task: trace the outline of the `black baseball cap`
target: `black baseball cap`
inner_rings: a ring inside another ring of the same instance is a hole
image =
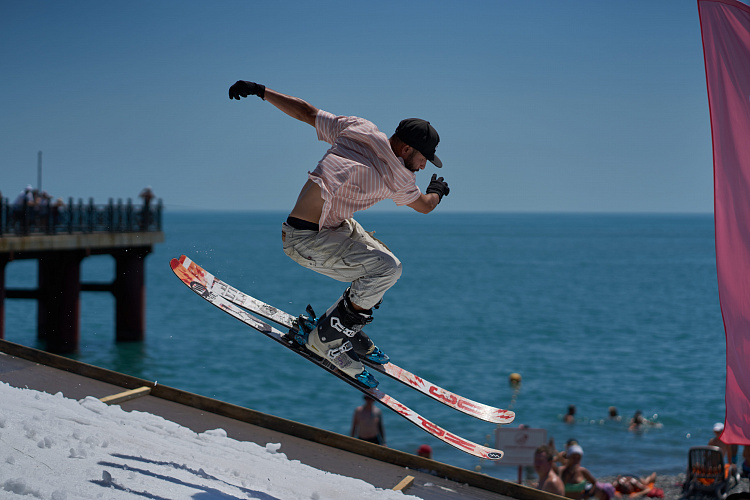
[[[432,127],[428,121],[416,118],[409,118],[401,121],[394,134],[405,143],[414,148],[438,168],[442,168],[442,161],[435,155],[435,151],[440,139],[436,130]]]

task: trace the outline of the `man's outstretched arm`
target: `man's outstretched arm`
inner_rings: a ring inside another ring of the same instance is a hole
[[[255,95],[267,101],[288,115],[314,127],[318,109],[305,101],[295,97],[286,95],[256,83],[247,81],[238,81],[229,88],[229,98],[240,100],[240,97],[246,97],[249,95]]]
[[[443,197],[448,195],[450,191],[447,182],[445,182],[443,176],[438,178],[436,174],[433,174],[429,185],[425,193],[419,194],[421,196],[407,206],[421,213],[426,214],[435,209],[442,199]]]

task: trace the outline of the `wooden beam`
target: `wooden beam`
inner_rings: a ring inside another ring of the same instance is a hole
[[[23,236],[16,236],[4,235],[0,240],[0,254],[10,254],[14,259],[35,258],[53,251],[86,249],[91,254],[111,253],[113,249],[144,247],[151,247],[155,244],[164,242],[164,233],[160,231],[151,231],[153,232],[85,233]]]
[[[101,401],[109,405],[112,404],[119,404],[123,402],[135,399],[150,394],[152,388],[145,386],[143,386],[136,389],[126,391],[116,394],[100,398],[100,402]]]
[[[399,482],[399,484],[394,487],[393,490],[396,491],[402,491],[408,488],[412,485],[415,478],[411,475],[407,475],[403,480]]]
[[[36,289],[5,289],[5,297],[9,299],[38,299],[40,295],[39,291]]]
[[[113,283],[81,283],[81,292],[112,292],[114,288]]]

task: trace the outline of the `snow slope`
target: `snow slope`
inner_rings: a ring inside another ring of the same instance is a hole
[[[0,382],[0,499],[18,499],[35,498],[56,500],[117,499],[149,498],[158,499],[232,500],[237,499],[402,499],[408,496],[400,492],[379,489],[363,481],[321,471],[287,458],[283,452],[283,443],[268,443],[265,447],[228,438],[224,430],[219,429],[198,433],[161,417],[137,411],[125,412],[118,406],[109,406],[92,397],[79,401],[32,390],[15,388]]]

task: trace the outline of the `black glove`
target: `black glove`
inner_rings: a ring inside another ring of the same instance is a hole
[[[248,81],[238,81],[229,88],[229,98],[240,100],[240,96],[245,98],[249,95],[255,95],[265,100],[264,98],[265,92],[265,86],[263,85]]]
[[[438,178],[436,174],[433,174],[430,183],[425,193],[436,193],[439,197],[439,203],[444,195],[447,196],[450,191],[447,182],[445,182],[443,177]]]

